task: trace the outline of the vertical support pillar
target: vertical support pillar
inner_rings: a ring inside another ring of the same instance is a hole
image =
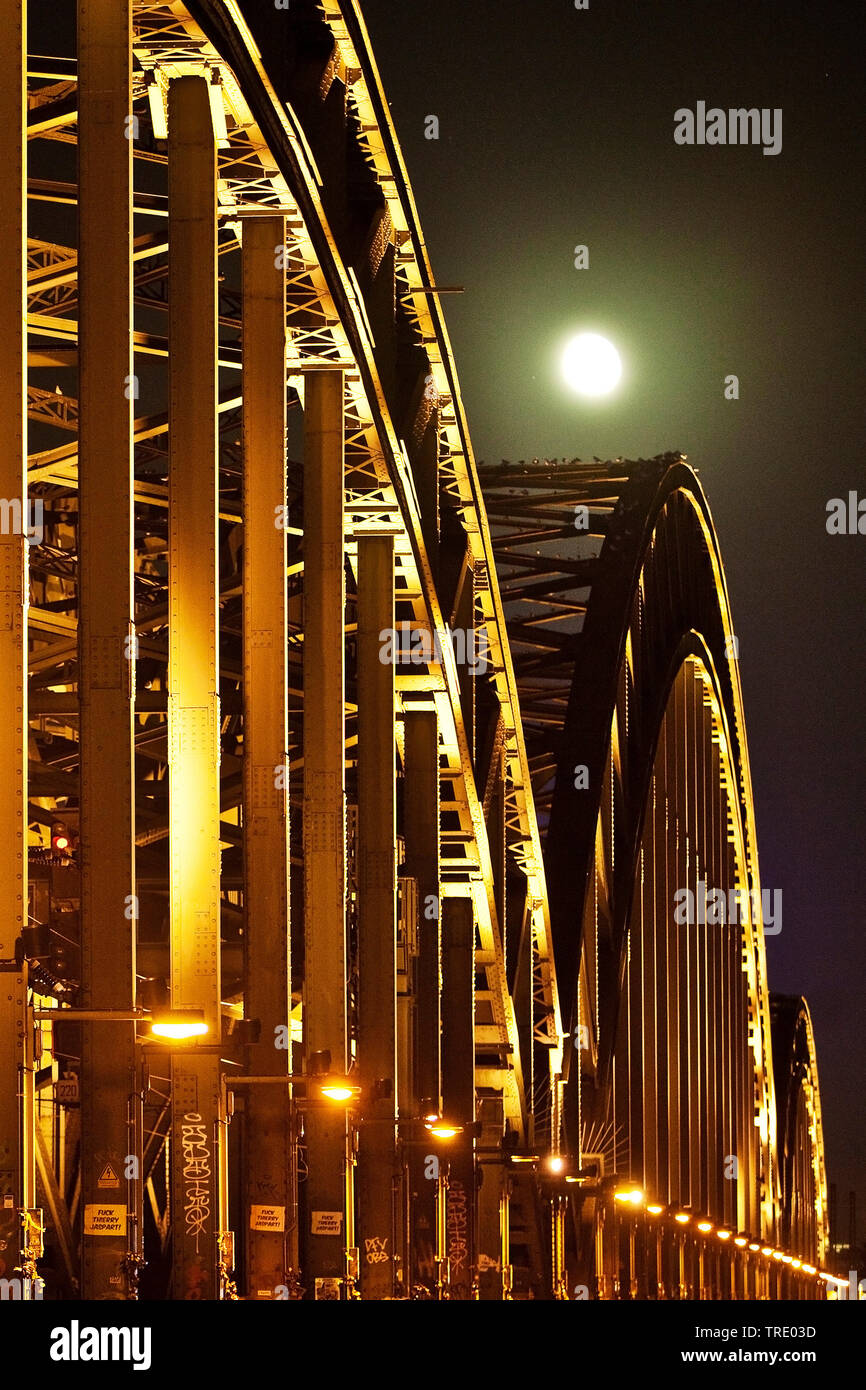
[[[0,1278],[12,1279],[21,1266],[23,1213],[35,1203],[35,1160],[32,1070],[28,1068],[27,975],[16,963],[16,942],[26,924],[28,903],[27,852],[27,544],[25,539],[27,498],[26,331],[26,15],[23,0],[5,0],[0,10],[6,78],[0,89],[0,124],[4,133],[0,153],[3,195],[0,199],[0,238],[5,252],[0,260],[0,311],[5,329],[0,337],[0,502],[4,507],[0,529],[0,775],[5,792],[0,800],[0,881],[5,886],[0,901]],[[17,526],[13,523],[16,502],[20,509]]]
[[[422,1107],[437,1114],[441,1109],[441,1033],[440,1010],[441,988],[441,912],[439,842],[439,757],[437,713],[433,707],[407,710],[404,722],[404,802],[405,872],[417,881],[418,905],[418,954],[416,978],[414,1110],[411,1118],[419,1117]],[[415,1145],[408,1147],[408,1161],[411,1269],[407,1274],[410,1283],[424,1285],[432,1292],[436,1279],[437,1181],[432,1175],[438,1166],[426,1160],[438,1157]]]
[[[342,371],[313,372],[306,378],[304,466],[304,912],[305,941],[304,1038],[306,1055],[329,1051],[332,1072],[345,1075],[348,1059],[346,979],[346,895],[344,714],[344,412]],[[306,1112],[307,1165],[304,1282],[314,1297],[333,1297],[334,1283],[347,1277],[344,1253],[353,1222],[347,1208],[348,1179],[346,1114],[315,1101]]]
[[[441,1106],[440,1039],[441,950],[441,910],[439,867],[439,772],[438,719],[434,710],[408,710],[405,717],[404,822],[407,873],[417,880],[419,905],[418,1018],[416,1099],[419,1105],[429,1102],[437,1112]]]
[[[475,1122],[474,1033],[474,955],[475,933],[473,902],[470,897],[448,897],[443,900],[442,955],[443,963],[442,1018],[443,1099],[445,1118],[466,1128],[449,1144],[448,1155],[450,1161],[446,1220],[451,1299],[466,1300],[472,1299],[475,1271],[476,1217],[473,1126]]]
[[[502,1097],[491,1097],[480,1101],[479,1112],[481,1123],[481,1176],[478,1197],[479,1296],[481,1301],[501,1301],[509,1284],[508,1194],[506,1174],[502,1154],[502,1141],[505,1127]]]
[[[190,1044],[172,1055],[171,1200],[173,1235],[173,1298],[214,1300],[220,1298],[219,1243],[224,1207],[219,1058],[221,1030],[220,977],[219,700],[217,690],[217,477],[216,156],[206,80],[197,76],[181,76],[169,85],[169,350],[170,354],[169,593],[169,684],[171,995],[173,1008],[202,1009],[209,1030],[203,1045]]]
[[[358,1054],[364,1097],[359,1142],[359,1244],[362,1298],[380,1300],[392,1297],[395,1290],[395,1262],[396,1082],[396,930],[394,664],[382,661],[380,632],[394,630],[394,550],[391,536],[359,537],[358,548],[358,858],[359,866],[358,975],[359,979]]]
[[[285,273],[277,253],[286,236],[283,217],[249,218],[243,224],[244,567],[243,571],[244,733],[244,825],[245,1015],[258,1025],[258,1038],[247,1051],[248,1070],[255,1076],[287,1076],[291,1070],[287,666]],[[294,1214],[295,1179],[287,1085],[249,1086],[246,1093],[244,1220],[247,1228],[247,1293],[251,1299],[271,1299],[297,1267],[297,1229]]]
[[[78,7],[79,145],[79,578],[80,823],[82,1006],[88,1009],[130,1009],[134,1003],[136,910],[134,843],[133,733],[135,650],[132,575],[132,286],[131,17],[129,0],[85,0]],[[140,1125],[136,1121],[137,1098],[134,1024],[97,1022],[82,1025],[81,1133],[83,1297],[95,1300],[135,1296],[135,1265],[126,1258],[141,1253]]]

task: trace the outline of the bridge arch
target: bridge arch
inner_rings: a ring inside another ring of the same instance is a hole
[[[580,1155],[587,1186],[632,1183],[656,1206],[706,1218],[715,1229],[781,1243],[801,1233],[795,1222],[786,1224],[763,930],[776,924],[772,894],[762,894],[736,638],[717,536],[701,484],[683,456],[673,454],[629,464],[536,463],[482,473],[508,619],[544,851],[558,985],[571,1046],[566,1049],[562,1108],[563,1144]],[[579,1237],[598,1240],[600,1206],[577,1198]],[[812,1132],[821,1129],[813,1111],[816,1083],[792,1101],[790,1152],[797,1152],[796,1122],[809,1098]],[[694,1271],[671,1281],[685,1289],[714,1276]],[[790,1179],[809,1203],[799,1170]],[[803,1229],[810,1255],[819,1244]]]
[[[563,740],[546,850],[562,995],[580,1012],[575,1039],[588,1045],[571,1055],[564,1116],[572,1132],[579,1112],[583,1143],[607,1132],[617,1172],[627,1147],[627,1176],[655,1188],[660,1197],[764,1234],[772,1228],[778,1195],[771,1158],[775,1135],[760,883],[736,643],[719,549],[708,506],[694,472],[674,457],[636,469],[613,510],[580,637]],[[696,918],[719,914],[700,910],[701,883],[739,909],[740,923],[675,923],[677,893],[692,895]],[[567,770],[582,763],[589,767],[589,786],[582,794]],[[579,945],[568,934],[575,906],[581,926]],[[590,670],[599,696],[585,709]],[[580,982],[573,982],[574,958],[579,948]],[[656,846],[671,843],[662,860]]]
[[[803,997],[772,995],[770,1003],[772,1027],[781,1199],[780,1239],[788,1247],[803,1251],[816,1264],[822,1264],[827,1250],[827,1188],[820,1095],[814,1034],[808,1005]]]

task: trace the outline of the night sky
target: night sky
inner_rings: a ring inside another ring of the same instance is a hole
[[[766,942],[771,990],[807,995],[815,1028],[830,1181],[839,1188],[840,1237],[847,1240],[847,1192],[857,1189],[860,1236],[866,1201],[862,1098],[866,1084],[862,997],[866,972],[864,893],[866,742],[866,535],[828,535],[827,502],[856,489],[866,499],[862,420],[864,392],[864,230],[863,10],[856,2],[709,3],[705,0],[592,0],[584,12],[567,0],[363,0],[363,9],[403,150],[437,280],[466,290],[443,300],[477,458],[490,462],[548,457],[637,457],[681,449],[698,469],[720,534],[739,645],[763,887],[783,892],[783,931]],[[765,156],[760,146],[677,146],[673,113],[701,101],[708,107],[782,108],[782,152]],[[610,336],[624,358],[624,384],[601,404],[572,395],[560,382],[558,358],[565,338],[584,327]],[[724,399],[727,375],[739,377],[740,400]],[[589,247],[589,269],[574,269],[574,247]],[[440,118],[439,141],[424,138],[428,115]]]

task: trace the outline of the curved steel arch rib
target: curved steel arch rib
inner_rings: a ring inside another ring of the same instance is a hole
[[[603,1170],[640,1181],[661,1200],[687,1203],[719,1220],[769,1236],[779,1229],[781,1201],[760,878],[736,642],[719,548],[706,498],[684,456],[672,454],[635,463],[547,463],[485,470],[483,477],[512,645],[538,815],[545,832],[544,847],[558,985],[574,1043],[567,1053],[564,1119],[570,1147],[595,1156]],[[690,890],[698,919],[691,925],[676,922],[677,894]]]
[[[771,995],[771,1011],[781,1191],[781,1236],[786,1247],[803,1251],[813,1263],[822,1264],[828,1247],[826,1174],[817,1061],[812,1023],[807,1003],[803,997]]]

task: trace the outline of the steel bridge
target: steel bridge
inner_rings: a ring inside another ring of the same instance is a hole
[[[807,1005],[768,994],[761,886],[734,627],[713,523],[696,474],[680,454],[631,463],[544,462],[477,470],[445,324],[405,170],[357,0],[78,0],[76,51],[27,54],[24,0],[0,0],[5,77],[0,93],[0,521],[0,1274],[21,1297],[322,1299],[825,1298],[827,1213],[819,1086]]]

